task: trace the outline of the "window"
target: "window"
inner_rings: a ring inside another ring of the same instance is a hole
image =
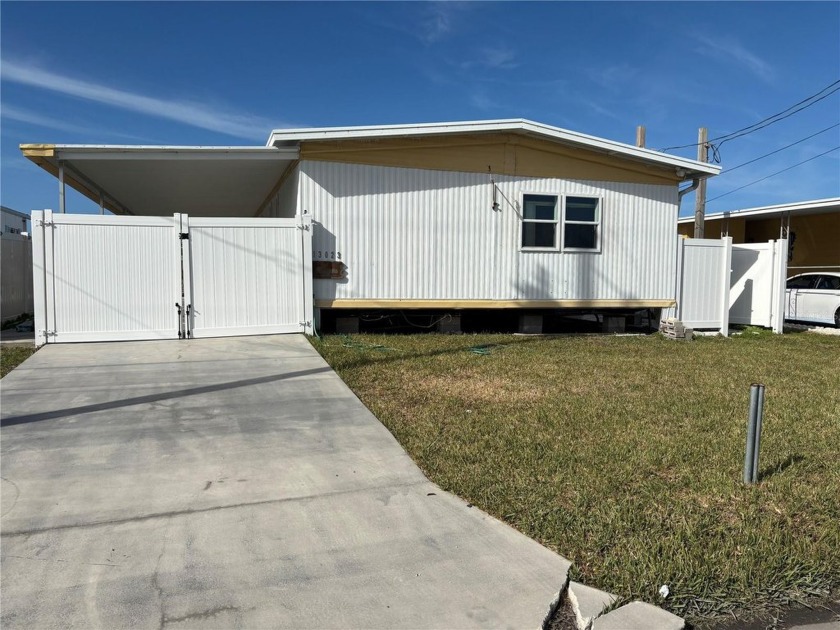
[[[556,249],[557,215],[557,196],[526,194],[523,198],[522,233],[521,247],[526,248],[539,248]]]
[[[820,279],[816,286],[817,289],[824,290],[836,291],[840,290],[840,276],[836,276],[822,275]]]
[[[813,287],[817,276],[811,275],[804,275],[788,279],[786,287],[788,289],[809,289]]]
[[[521,248],[526,249],[543,249],[560,250],[577,251],[600,252],[601,199],[593,197],[525,194],[523,200]],[[558,243],[558,233],[562,236],[562,241]],[[562,227],[558,229],[562,217]],[[557,212],[561,207],[563,212]]]
[[[600,199],[588,197],[570,197],[565,197],[565,205],[563,235],[563,250],[575,250],[598,251],[600,247]]]

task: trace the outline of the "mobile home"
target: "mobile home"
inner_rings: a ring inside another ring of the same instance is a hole
[[[699,180],[717,174],[721,167],[528,121],[512,120],[357,127],[275,130],[264,147],[176,147],[21,145],[24,155],[60,178],[59,214],[64,207],[64,185],[70,185],[100,204],[100,210],[122,215],[250,218],[311,221],[311,259],[299,273],[310,274],[314,313],[325,310],[352,313],[382,309],[454,312],[466,309],[517,309],[536,313],[541,309],[660,309],[674,305],[679,198]],[[258,271],[246,265],[241,273],[253,276]],[[227,238],[223,230],[214,237],[221,242]],[[268,264],[270,257],[263,256],[256,265]]]

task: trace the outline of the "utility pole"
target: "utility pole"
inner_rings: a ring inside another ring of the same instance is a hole
[[[646,138],[646,129],[644,125],[638,125],[636,132],[636,146],[641,148],[645,148]]]
[[[706,197],[706,178],[701,178],[696,193],[695,206],[694,238],[700,239],[704,238],[704,221]],[[708,162],[708,157],[707,137],[708,133],[707,128],[700,128],[698,133],[697,160],[701,162]]]

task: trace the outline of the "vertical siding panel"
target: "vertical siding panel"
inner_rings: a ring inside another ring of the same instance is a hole
[[[315,233],[314,250],[324,249],[328,231],[334,233],[342,248],[349,275],[346,284],[324,279],[315,281],[316,299],[670,299],[674,299],[677,195],[675,186],[500,176],[494,177],[501,192],[499,213],[491,210],[492,189],[488,175],[479,174],[306,161],[301,163],[299,194],[303,204],[326,229]],[[518,204],[524,191],[544,194],[602,196],[602,249],[600,253],[519,252],[520,222],[517,212],[504,198]]]

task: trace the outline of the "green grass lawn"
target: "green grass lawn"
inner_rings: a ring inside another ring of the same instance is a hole
[[[747,332],[739,337],[676,342],[653,336],[518,337],[507,335],[330,336],[312,343],[433,480],[575,562],[576,579],[626,598],[636,598],[658,604],[702,626],[720,617],[821,598],[840,586],[840,338],[807,333],[780,335]],[[763,382],[767,389],[758,486],[744,486],[742,476],[750,383]],[[669,584],[671,595],[664,603],[656,593],[661,585]]]
[[[7,374],[30,356],[36,351],[35,345],[25,344],[4,344],[0,346],[0,379]]]

